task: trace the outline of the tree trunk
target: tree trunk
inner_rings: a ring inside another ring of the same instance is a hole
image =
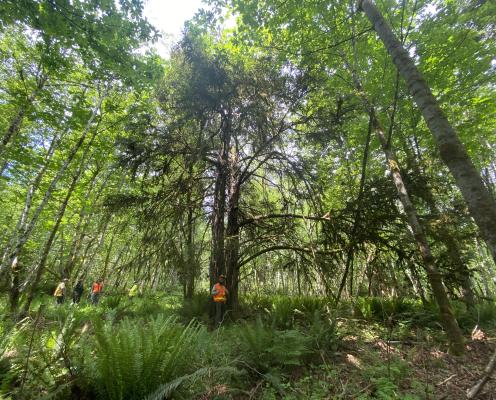
[[[462,292],[463,300],[468,308],[474,307],[476,302],[474,293],[471,282],[470,272],[465,262],[463,261],[460,249],[459,244],[450,230],[448,224],[442,223],[437,225],[433,230],[433,237],[444,243],[447,249],[447,254],[456,275],[456,283],[460,285]],[[425,185],[425,189],[418,195],[424,199],[432,214],[441,216],[443,213],[438,207],[429,185]],[[412,161],[414,172],[419,176],[423,175],[416,157],[420,157],[420,153],[412,155],[408,147],[404,150]]]
[[[44,247],[40,260],[36,269],[36,273],[27,296],[23,311],[23,314],[27,314],[33,299],[34,299],[39,282],[44,271],[52,245],[61,222],[66,210],[67,206],[81,174],[81,169],[79,169],[74,176],[70,186],[57,214],[55,223],[51,231],[48,239]],[[17,309],[17,304],[11,303],[11,311]]]
[[[235,310],[238,305],[238,295],[239,273],[240,266],[239,263],[239,237],[240,233],[239,214],[240,184],[241,186],[240,173],[237,155],[231,155],[229,165],[229,182],[228,193],[229,193],[226,237],[226,259],[227,285],[229,292],[229,303],[231,308]]]
[[[36,269],[36,274],[31,284],[30,290],[28,294],[26,303],[24,307],[24,313],[29,313],[29,308],[34,297],[40,280],[45,268],[47,260],[59,227],[65,214],[66,208],[80,178],[87,164],[87,158],[91,151],[92,141],[96,135],[95,134],[85,148],[79,165],[77,170],[74,174],[69,188],[67,190],[66,195],[60,207],[55,219],[55,223],[52,229],[42,252],[40,260]],[[17,310],[17,304],[11,303],[11,310]],[[99,170],[98,168],[96,173],[95,171],[94,178],[98,174]],[[93,178],[88,185],[92,186],[93,182]],[[69,278],[69,275],[64,277]]]
[[[29,109],[32,105],[39,92],[42,90],[46,83],[48,78],[45,74],[41,74],[41,76],[37,80],[37,84],[34,90],[28,98],[26,102],[20,107],[15,116],[10,123],[8,128],[0,141],[0,157],[4,158],[3,157],[5,151],[7,146],[11,140],[15,139],[21,128],[25,115]],[[4,169],[2,168],[2,174]]]
[[[98,254],[104,243],[107,234],[107,230],[111,221],[112,215],[110,214],[105,214],[101,221],[101,223],[97,229],[98,240],[96,245],[91,254],[87,262],[88,267],[94,264],[93,259],[94,261],[96,255]],[[105,279],[105,274],[106,272],[104,264],[102,271],[98,271],[98,274],[101,279]],[[90,249],[91,245],[85,249],[85,253],[84,257],[86,262],[87,255]]]
[[[356,236],[361,223],[361,214],[363,203],[363,194],[366,175],[368,156],[370,142],[372,129],[372,119],[369,120],[367,135],[362,162],[360,184],[356,202],[357,206],[354,217],[353,227],[351,231],[346,260],[345,270],[338,291],[336,298],[336,305],[340,301],[341,295],[346,283],[348,272],[351,271],[350,278],[350,296],[353,289],[352,281],[353,283],[353,270],[354,254],[356,242]]]
[[[450,343],[450,351],[454,354],[463,354],[464,350],[464,339],[454,315],[449,302],[446,291],[423,229],[419,222],[416,209],[411,201],[401,175],[398,163],[388,145],[382,127],[376,117],[373,108],[370,111],[374,129],[383,149],[390,172],[409,223],[421,254],[425,270],[435,298],[440,310],[441,321],[445,330]]]
[[[41,213],[48,202],[53,192],[56,188],[58,183],[65,173],[72,161],[83,144],[87,135],[90,130],[94,120],[96,117],[103,101],[103,96],[101,96],[90,117],[81,136],[75,146],[72,148],[70,153],[62,166],[59,170],[57,174],[52,180],[42,200],[36,209],[28,224],[25,224],[25,228],[18,234],[16,242],[12,252],[9,257],[9,264],[11,270],[22,250],[36,224]],[[6,269],[5,262],[0,271],[0,277]],[[91,141],[95,138],[97,131],[94,132]]]
[[[407,260],[408,270],[409,270],[411,274],[411,278],[415,292],[417,293],[421,300],[423,305],[426,306],[430,303],[429,302],[426,297],[424,288],[418,272],[415,265],[414,264],[411,260]],[[405,275],[407,271],[405,268]]]
[[[222,142],[217,161],[214,192],[214,199],[212,221],[212,250],[209,275],[211,288],[216,281],[217,277],[221,274],[225,274],[225,225],[224,221],[226,206],[226,194],[229,154],[231,146],[231,113],[222,116],[221,138]]]
[[[190,299],[192,298],[194,294],[196,273],[198,269],[197,266],[197,262],[195,253],[194,238],[194,233],[193,208],[191,202],[190,193],[189,193],[187,202],[188,206],[187,215],[187,219],[186,254],[185,288],[184,295],[185,298]]]
[[[359,78],[356,69],[347,65],[351,72],[354,85],[360,96],[365,109],[369,111],[369,125],[371,125],[381,145],[383,151],[385,155],[387,164],[397,191],[399,199],[402,204],[415,240],[419,249],[423,262],[423,266],[425,270],[435,298],[440,310],[440,318],[449,341],[450,351],[454,354],[463,354],[465,349],[463,336],[450,305],[448,297],[438,269],[433,256],[424,231],[418,219],[418,215],[415,207],[411,201],[402,177],[398,163],[393,153],[390,148],[390,144],[385,135],[384,130],[376,115],[374,107],[370,103],[364,92]],[[357,58],[355,43],[353,40],[354,60],[356,66]]]
[[[85,236],[87,235],[87,232],[94,215],[94,208],[87,214],[87,206],[83,203],[78,215],[78,223],[74,231],[74,236],[64,266],[64,276],[72,276],[72,272],[75,264]],[[90,199],[96,184],[97,178],[104,166],[98,166],[93,173],[92,177],[85,193],[85,199]],[[107,186],[107,181],[114,171],[110,171],[103,180],[94,198],[91,200],[93,204],[97,204],[101,196]]]
[[[195,223],[194,219],[195,205],[192,199],[194,187],[193,182],[193,165],[191,162],[187,167],[188,171],[188,175],[186,199],[186,222],[181,224],[182,228],[182,234],[185,239],[185,247],[186,257],[181,252],[180,256],[183,261],[182,270],[183,283],[184,287],[183,293],[185,299],[192,299],[195,288],[195,281],[199,268],[196,255],[195,242]],[[181,220],[184,220],[184,212],[181,215]]]
[[[455,131],[443,113],[435,98],[408,53],[394,34],[375,5],[371,0],[358,0],[358,9],[364,11],[392,58],[394,63],[405,80],[410,92],[423,115],[427,125],[434,137],[442,159],[452,173],[459,188],[466,202],[471,215],[474,219],[496,263],[496,203],[489,192]]]
[[[471,280],[471,275],[466,263],[463,262],[458,243],[448,230],[442,227],[441,228],[442,232],[445,245],[446,245],[448,255],[455,270],[456,280],[457,284],[459,284],[461,288],[462,296],[464,302],[468,308],[472,308],[475,306],[476,302]]]
[[[133,239],[131,239],[123,245],[119,251],[113,266],[112,271],[117,271],[117,275],[114,281],[114,288],[117,290],[120,286],[121,279],[124,268],[126,266],[126,262],[124,262],[120,268],[117,268],[121,260],[122,259],[126,260],[127,259],[127,255],[131,252],[132,247],[130,246]],[[76,277],[79,274],[75,274]]]
[[[20,215],[12,236],[4,251],[2,259],[2,264],[5,262],[12,248],[14,247],[19,235],[26,229],[27,220],[32,204],[33,197],[37,190],[48,168],[50,161],[59,142],[61,140],[56,134],[51,143],[42,168],[38,172],[35,178],[29,187],[26,193],[26,198],[24,203],[24,207]]]
[[[114,232],[113,231],[110,241],[106,254],[104,262],[103,272],[102,273],[102,277],[106,277],[107,275],[108,267],[110,263],[110,260],[114,244],[116,233]],[[118,234],[122,232],[122,230],[119,232],[117,232]]]

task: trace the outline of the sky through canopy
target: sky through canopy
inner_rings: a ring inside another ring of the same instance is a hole
[[[161,56],[167,56],[170,45],[179,39],[183,26],[185,21],[193,17],[197,10],[203,6],[202,0],[147,0],[145,3],[144,14],[147,18],[156,28],[160,30],[162,37],[154,46]]]

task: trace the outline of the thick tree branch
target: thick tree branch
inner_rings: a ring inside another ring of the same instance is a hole
[[[270,219],[283,218],[304,219],[329,222],[332,220],[328,212],[323,217],[317,216],[308,216],[297,214],[285,213],[287,214],[271,214],[254,216],[250,218],[244,220],[240,222],[240,226],[242,226],[257,222],[263,220]]]
[[[341,249],[331,250],[317,250],[307,247],[302,247],[287,245],[276,245],[261,250],[245,259],[239,262],[239,267],[243,266],[256,258],[266,253],[279,250],[292,250],[296,252],[310,253],[317,254],[329,255],[341,252]]]

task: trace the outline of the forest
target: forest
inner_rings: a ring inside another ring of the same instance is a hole
[[[77,399],[87,400],[232,399],[394,399],[417,400],[496,399],[496,1],[484,0],[206,0],[163,56],[154,47],[163,35],[144,15],[145,0],[0,0],[0,400]],[[177,2],[163,0],[172,11]]]

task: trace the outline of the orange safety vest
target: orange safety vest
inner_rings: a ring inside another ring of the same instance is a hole
[[[96,282],[94,284],[93,282],[92,289],[92,293],[100,293],[102,291],[103,285],[104,284],[100,284]]]
[[[214,286],[214,291],[218,294],[213,295],[213,301],[216,302],[226,302],[226,290],[225,286],[219,283],[216,283]]]

